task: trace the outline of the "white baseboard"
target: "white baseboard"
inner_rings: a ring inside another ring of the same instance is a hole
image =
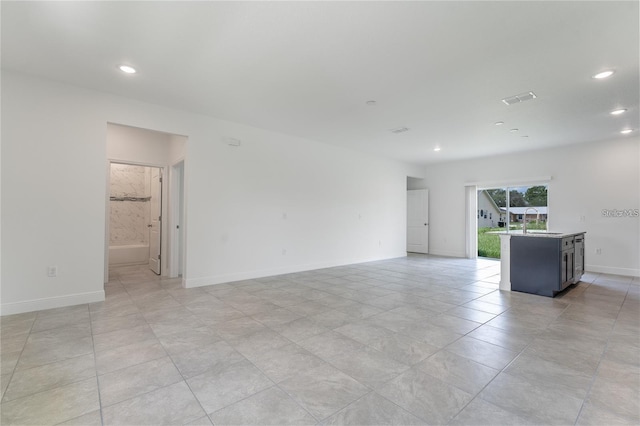
[[[250,271],[195,278],[189,278],[183,279],[183,286],[186,288],[192,288],[227,283],[244,280],[260,278],[278,275],[301,272],[319,269],[342,266],[375,261],[393,259],[401,257],[406,257],[406,253],[401,253],[377,258],[355,259],[348,261],[333,261],[321,262],[310,264],[289,266]]]
[[[464,252],[451,251],[441,250],[430,250],[429,253],[431,255],[438,256],[451,257],[462,258],[466,258],[466,253]]]
[[[0,316],[50,309],[89,303],[100,302],[105,300],[105,296],[104,289],[100,291],[74,294],[47,298],[36,299],[18,302],[0,304]]]
[[[585,265],[585,269],[587,272],[591,272],[608,274],[626,276],[636,277],[640,277],[640,269],[626,268],[611,267],[600,265]]]

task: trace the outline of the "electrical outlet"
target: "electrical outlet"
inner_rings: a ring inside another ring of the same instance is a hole
[[[48,266],[47,269],[47,276],[50,277],[57,277],[58,267],[56,266]]]
[[[595,250],[595,254],[600,255],[602,254],[602,249],[600,248],[596,248]]]
[[[579,221],[581,222],[585,222],[586,221],[586,217],[583,215],[579,217]]]
[[[282,214],[282,219],[285,220],[287,219],[287,214],[288,213],[284,212]]]
[[[287,250],[286,249],[282,249],[282,255],[286,255],[287,254]]]

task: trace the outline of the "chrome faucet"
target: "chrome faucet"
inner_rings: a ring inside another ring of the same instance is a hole
[[[526,234],[526,227],[527,219],[526,221],[527,211],[530,209],[534,210],[537,214],[538,215],[539,215],[539,211],[535,208],[533,207],[529,207],[525,209],[523,216],[523,224],[522,228],[523,234]]]

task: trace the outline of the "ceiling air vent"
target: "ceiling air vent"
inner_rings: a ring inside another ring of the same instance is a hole
[[[510,105],[527,101],[534,99],[537,97],[534,92],[530,91],[528,92],[527,92],[512,96],[502,99],[502,102],[506,104],[506,105]]]
[[[410,129],[406,127],[399,127],[390,130],[392,133],[397,134],[401,133],[406,132]]]

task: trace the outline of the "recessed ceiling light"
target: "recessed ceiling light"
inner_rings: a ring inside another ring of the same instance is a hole
[[[634,131],[632,130],[634,129],[625,129],[621,131],[619,132],[623,134],[628,134]]]
[[[611,115],[618,115],[623,113],[627,111],[627,109],[625,108],[619,108],[621,109],[617,109],[610,112]]]
[[[434,151],[438,152],[442,150],[441,149],[439,146],[436,146],[434,149]]]
[[[502,121],[498,121],[494,123],[496,126],[499,126],[504,124],[504,122]]]
[[[517,128],[513,128],[509,130],[511,131],[510,132],[514,133],[519,131],[519,129]]]
[[[390,130],[392,133],[397,134],[401,133],[406,132],[410,129],[406,127],[398,127],[400,128],[395,128]]]
[[[526,135],[521,135],[522,138],[527,138],[530,136]]]
[[[368,100],[370,101],[366,101],[366,105],[370,106],[374,106],[378,103],[374,100]]]
[[[609,77],[615,73],[615,71],[613,70],[605,70],[607,71],[603,71],[592,76],[592,78],[597,79],[603,79]]]
[[[130,66],[126,65],[121,65],[117,68],[120,70],[125,73],[130,74],[134,74],[137,72],[136,69]]]

